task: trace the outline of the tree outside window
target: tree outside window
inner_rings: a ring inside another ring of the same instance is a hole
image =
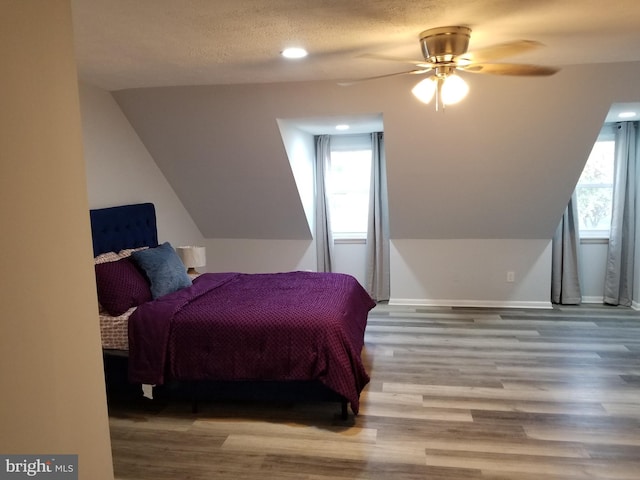
[[[576,187],[580,233],[582,237],[601,238],[608,238],[611,221],[614,172],[614,154],[615,144],[614,140],[599,140],[595,144]]]

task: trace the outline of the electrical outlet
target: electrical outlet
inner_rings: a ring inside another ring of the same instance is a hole
[[[515,272],[511,271],[508,271],[506,276],[506,280],[508,283],[512,283],[515,282]]]

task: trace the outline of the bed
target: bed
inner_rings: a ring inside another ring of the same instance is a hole
[[[361,358],[368,312],[376,304],[351,275],[316,272],[289,272],[258,274],[235,272],[206,273],[195,277],[188,277],[183,265],[180,272],[171,273],[169,283],[177,281],[179,288],[161,286],[155,271],[146,263],[152,257],[164,269],[174,261],[171,244],[158,242],[154,204],[145,203],[90,210],[98,293],[101,309],[100,319],[103,348],[107,354],[126,357],[129,381],[133,384],[164,385],[172,381],[192,385],[249,384],[252,391],[274,383],[285,389],[287,385],[309,385],[309,391],[318,392],[318,387],[331,393],[332,398],[341,401],[343,417],[349,404],[354,414],[359,412],[359,395],[370,380]],[[103,303],[113,307],[114,300],[118,307],[106,312]]]

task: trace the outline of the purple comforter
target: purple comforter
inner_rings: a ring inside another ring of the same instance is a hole
[[[270,274],[251,274],[229,273],[204,274],[195,279],[192,286],[139,306],[129,319],[129,377],[133,383],[162,384],[167,380],[257,380],[296,381],[317,380],[349,401],[355,414],[359,408],[359,394],[370,379],[361,360],[368,311],[376,304],[352,276],[334,273],[289,272]]]

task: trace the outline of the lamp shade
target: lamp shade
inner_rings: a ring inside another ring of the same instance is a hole
[[[462,100],[467,95],[469,88],[466,82],[458,75],[451,74],[445,78],[442,87],[442,100],[445,105],[455,104]]]
[[[436,92],[437,86],[437,77],[432,76],[423,80],[416,84],[412,90],[413,95],[420,101],[427,104],[432,100]]]
[[[197,267],[202,267],[206,265],[206,251],[205,247],[199,246],[180,246],[175,249],[177,253],[187,269],[191,270]]]

